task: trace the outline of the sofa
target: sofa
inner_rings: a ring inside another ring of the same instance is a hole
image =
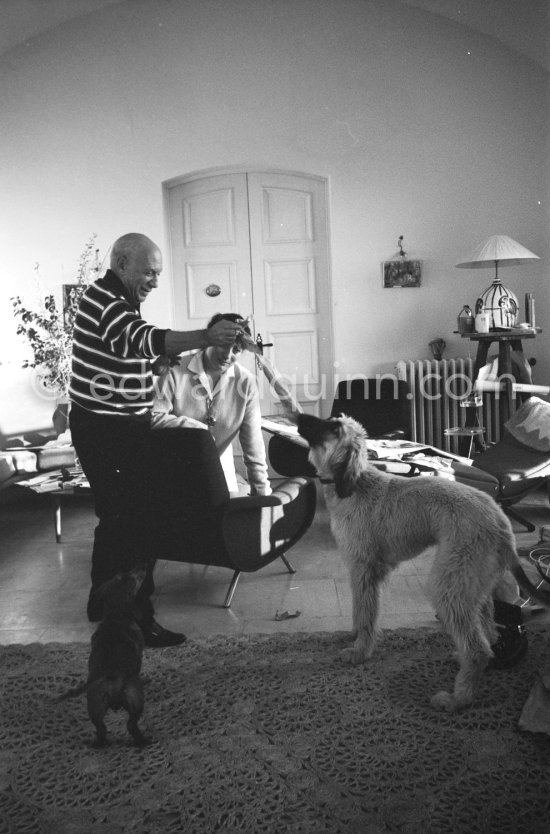
[[[430,466],[424,467],[421,462],[385,460],[371,460],[371,463],[379,469],[390,474],[407,477],[419,475],[422,471],[428,471],[431,476],[442,477],[473,487],[490,495],[496,499],[499,489],[499,481],[494,475],[453,460],[448,469],[441,471],[433,471]],[[274,433],[269,442],[268,453],[271,466],[279,475],[286,477],[295,477],[299,476],[314,477],[316,472],[308,460],[308,449],[293,442],[287,438]]]
[[[4,490],[12,485],[29,478],[39,473],[61,468],[63,466],[73,466],[76,460],[74,448],[70,445],[70,441],[62,436],[58,438],[53,430],[46,430],[13,435],[2,440],[2,449],[0,453],[0,490]]]

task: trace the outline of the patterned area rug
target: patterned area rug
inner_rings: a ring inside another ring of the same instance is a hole
[[[433,711],[428,702],[434,691],[451,686],[455,670],[447,638],[436,630],[384,631],[375,656],[367,668],[347,668],[337,656],[346,639],[343,634],[302,634],[209,639],[162,651],[145,651],[146,709],[142,725],[153,741],[141,750],[134,747],[125,729],[126,713],[109,713],[109,748],[93,748],[93,728],[87,716],[84,696],[58,703],[54,698],[82,680],[87,664],[88,646],[56,644],[0,647],[0,834],[124,834],[199,834],[217,832],[343,834],[376,834],[380,832],[534,834],[550,831],[550,737],[518,730],[518,719],[538,669],[550,669],[550,637],[546,629],[529,630],[529,656],[513,670],[486,673],[476,706],[453,717]]]

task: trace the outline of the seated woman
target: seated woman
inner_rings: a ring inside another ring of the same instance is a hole
[[[271,493],[267,472],[266,453],[262,434],[259,395],[254,375],[236,361],[240,353],[246,346],[239,337],[231,347],[209,347],[193,354],[180,357],[179,362],[160,376],[153,410],[152,421],[153,428],[191,427],[210,430],[215,441],[230,492],[239,493],[233,458],[232,442],[238,435],[243,453],[243,457],[252,494],[267,495]],[[242,321],[242,317],[232,313],[214,315],[208,324],[208,328],[221,320]],[[250,335],[250,329],[245,327],[246,332]]]

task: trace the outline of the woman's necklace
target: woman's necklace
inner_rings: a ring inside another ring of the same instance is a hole
[[[207,396],[206,401],[206,423],[210,428],[216,424],[216,419],[213,413],[214,403],[212,396]]]
[[[220,377],[219,372],[212,371],[210,363],[206,354],[203,358],[203,365],[206,378],[210,384],[210,390],[207,390],[206,403],[206,423],[210,428],[216,424],[216,418],[214,415],[214,390]]]

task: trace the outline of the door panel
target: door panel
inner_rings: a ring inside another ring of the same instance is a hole
[[[321,180],[292,175],[260,172],[248,174],[252,274],[254,278],[254,310],[256,329],[261,332],[266,342],[274,342],[269,356],[279,371],[287,377],[294,395],[307,412],[320,414],[327,393],[322,386],[322,379],[330,379],[332,366],[330,292],[328,269],[328,252],[325,183]],[[281,411],[280,403],[264,385],[263,413],[276,413]]]
[[[236,308],[236,298],[237,294],[236,287],[237,280],[236,271],[236,265],[233,261],[226,263],[187,263],[185,271],[185,294],[187,299],[188,317],[190,321],[199,319],[208,321],[212,315],[212,297],[206,293],[206,289],[214,286],[220,290],[220,296],[227,300],[226,307],[223,312],[228,312]],[[217,305],[215,312],[218,312]]]
[[[179,329],[198,329],[205,326],[214,313],[236,311],[247,315],[252,308],[248,206],[246,174],[217,176],[186,182],[169,189],[168,196],[172,267],[175,308],[175,326]]]
[[[234,245],[236,240],[235,227],[235,211],[234,188],[229,187],[200,194],[190,194],[183,199],[184,235],[186,248],[192,247],[214,245]]]
[[[316,310],[315,297],[315,276],[314,263],[312,259],[305,259],[292,261],[265,261],[265,299],[267,315],[285,315],[314,314]]]
[[[286,188],[270,188],[265,185],[265,176],[251,175],[248,182],[254,187],[259,187],[261,191],[263,215],[263,243],[267,244],[294,243],[302,243],[311,242],[313,237],[312,220],[312,197],[311,193],[296,190],[290,187]]]

